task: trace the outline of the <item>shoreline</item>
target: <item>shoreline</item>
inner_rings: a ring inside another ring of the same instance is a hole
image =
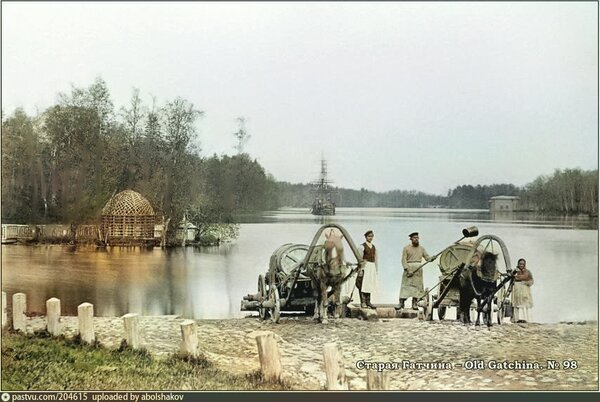
[[[361,366],[364,362],[376,364],[389,363],[384,369],[389,377],[391,390],[563,390],[567,391],[598,390],[598,321],[544,324],[533,323],[495,325],[489,329],[485,327],[465,326],[454,321],[439,321],[425,322],[415,319],[392,318],[369,321],[348,318],[332,320],[326,325],[313,322],[311,317],[283,317],[278,324],[252,317],[224,319],[196,319],[200,352],[218,368],[236,374],[246,374],[254,372],[260,368],[255,337],[267,331],[274,333],[280,347],[283,376],[295,390],[322,390],[325,383],[322,352],[324,343],[336,342],[342,353],[346,375],[351,390],[366,390],[366,368]],[[145,348],[154,356],[163,357],[178,352],[181,340],[180,324],[186,319],[177,315],[139,316]],[[123,337],[123,320],[119,317],[94,317],[96,339],[106,348],[117,349]],[[77,316],[61,316],[64,336],[75,336],[77,332]],[[45,316],[27,317],[27,333],[45,328]],[[559,369],[547,368],[549,359],[560,365]],[[514,368],[515,364],[534,364],[534,368]],[[567,367],[567,362],[576,361],[575,368]],[[426,366],[433,363],[444,367]]]

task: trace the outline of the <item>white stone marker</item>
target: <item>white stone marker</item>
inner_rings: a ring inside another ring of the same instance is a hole
[[[140,333],[139,322],[139,315],[134,313],[128,313],[123,316],[124,327],[125,335],[125,339],[128,345],[134,349],[138,349],[142,347],[142,337]]]
[[[78,305],[78,324],[79,334],[83,342],[89,343],[93,343],[95,339],[93,317],[94,313],[94,309],[91,303],[86,302]]]
[[[261,367],[261,371],[265,380],[268,381],[280,381],[281,379],[282,369],[280,353],[274,333],[270,332],[269,333],[262,335],[256,337]]]
[[[345,374],[345,369],[341,353],[338,348],[336,343],[328,343],[323,346],[323,351],[326,379],[326,390],[348,390],[348,383]]]
[[[26,295],[23,293],[14,293],[13,296],[13,329],[19,331],[26,332],[26,316],[25,314],[27,310]]]
[[[60,319],[61,311],[61,301],[57,298],[51,298],[46,301],[47,321],[47,329],[49,333],[55,336],[60,335],[61,331]]]
[[[198,345],[197,326],[195,320],[185,320],[180,324],[182,337],[181,352],[189,356],[194,357],[198,357]]]
[[[387,371],[367,370],[367,390],[389,390],[389,376]]]
[[[7,295],[3,290],[2,293],[2,328],[6,327],[8,323],[7,310]]]

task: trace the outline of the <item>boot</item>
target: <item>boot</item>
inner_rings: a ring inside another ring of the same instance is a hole
[[[366,301],[367,308],[368,307],[372,309],[376,309],[376,307],[375,306],[371,304],[370,298],[371,294],[369,293],[365,293]]]
[[[404,298],[400,298],[399,301],[399,305],[396,309],[400,310],[403,309],[404,309],[404,307],[406,299]]]
[[[367,308],[366,298],[366,294],[362,292],[360,292],[360,296],[361,308]]]

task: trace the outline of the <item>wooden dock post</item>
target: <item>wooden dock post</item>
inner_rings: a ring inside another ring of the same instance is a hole
[[[338,348],[336,343],[328,343],[323,346],[323,351],[326,379],[326,390],[348,390],[348,383],[345,374],[345,369],[341,353]]]
[[[280,353],[274,333],[270,332],[269,333],[262,335],[256,337],[261,367],[261,371],[265,380],[268,381],[281,381],[282,369]]]
[[[94,309],[91,303],[86,302],[78,305],[78,324],[79,334],[83,342],[89,343],[93,343],[95,339],[93,317],[94,313]]]
[[[13,313],[13,330],[19,331],[26,332],[26,316],[25,314],[27,310],[26,295],[23,293],[14,293],[13,296],[13,307],[12,305]]]
[[[367,370],[367,390],[389,390],[389,376],[387,371]]]
[[[47,331],[54,336],[58,336],[61,332],[60,320],[61,310],[61,301],[57,298],[51,298],[46,301],[46,305],[47,319],[46,317],[47,325]]]
[[[2,293],[2,328],[6,327],[8,323],[7,310],[7,295],[3,290]]]
[[[182,339],[181,349],[181,353],[193,357],[198,357],[198,345],[197,326],[195,320],[184,320],[180,325],[181,329]]]
[[[127,343],[131,348],[136,349],[140,349],[142,346],[142,338],[139,327],[139,315],[134,313],[128,313],[123,316],[125,339]]]

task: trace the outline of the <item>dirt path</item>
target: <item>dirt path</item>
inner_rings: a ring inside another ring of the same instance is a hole
[[[350,389],[366,390],[366,370],[357,367],[362,362],[391,362],[399,365],[387,371],[392,389],[407,390],[598,390],[598,338],[597,323],[573,324],[517,324],[487,327],[464,326],[453,321],[424,322],[416,319],[388,319],[371,322],[354,319],[337,319],[324,326],[303,317],[299,318],[282,318],[281,323],[262,322],[255,318],[212,320],[197,320],[199,341],[202,352],[218,367],[234,373],[248,373],[260,369],[255,337],[263,331],[274,331],[279,341],[285,378],[296,390],[322,390],[325,382],[322,359],[322,351],[324,343],[337,342],[345,360]],[[153,354],[162,355],[177,352],[181,337],[180,324],[184,318],[173,316],[159,316],[140,318],[146,346]],[[96,338],[108,348],[117,348],[123,336],[122,318],[95,317]],[[77,333],[77,317],[63,317],[64,333],[71,336]],[[44,327],[44,317],[28,318],[28,331]],[[502,368],[501,364],[513,364],[538,363],[540,368],[528,369]],[[442,369],[422,368],[410,364],[420,362],[437,363]],[[547,368],[548,360],[557,361],[558,369]],[[471,365],[484,364],[484,369],[469,369]],[[492,368],[495,363],[500,369]]]

